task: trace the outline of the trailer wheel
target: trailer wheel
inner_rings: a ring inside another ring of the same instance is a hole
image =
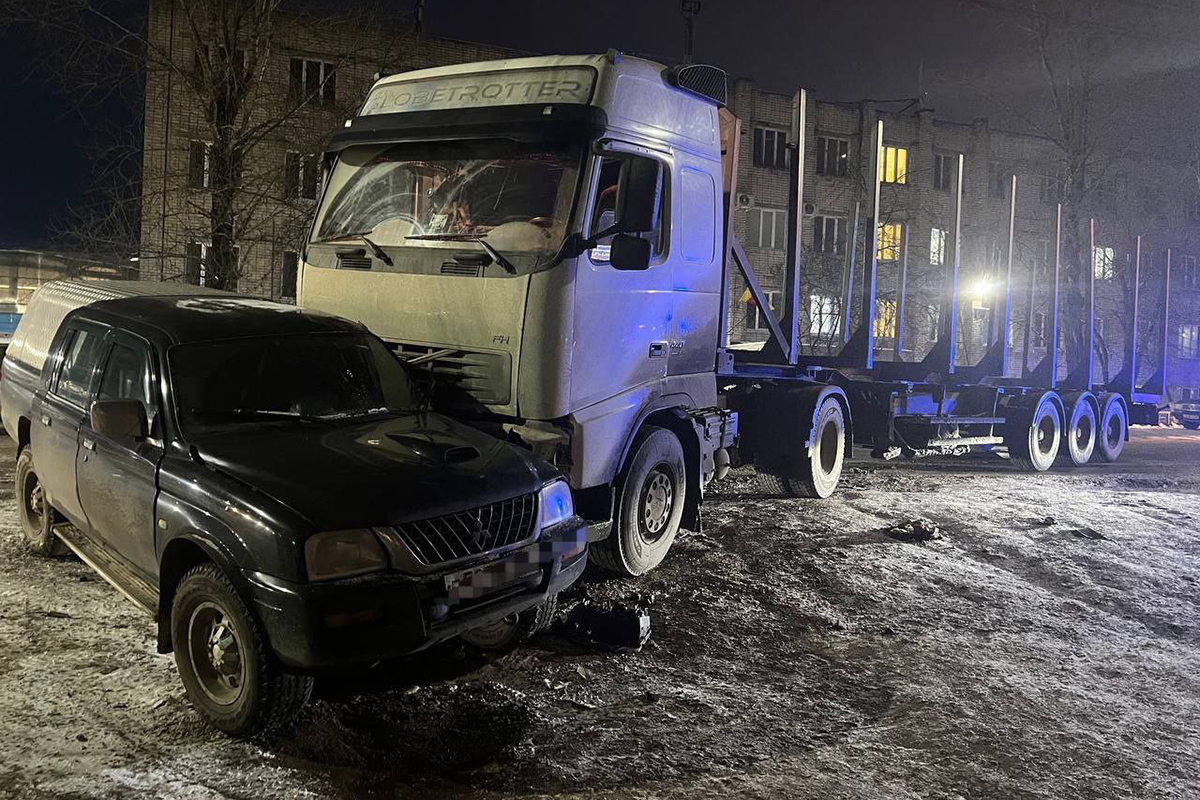
[[[1073,466],[1078,467],[1086,465],[1094,455],[1097,443],[1097,413],[1093,404],[1093,396],[1087,393],[1082,393],[1073,397],[1073,403],[1069,413],[1063,444],[1059,449],[1058,462],[1061,466]]]
[[[823,499],[833,494],[839,482],[844,460],[846,437],[844,414],[840,403],[833,397],[826,397],[816,414],[812,432],[812,446],[798,456],[797,477],[759,473],[759,487],[767,493],[787,496]]]
[[[615,574],[628,577],[639,576],[658,566],[666,555],[678,531],[683,514],[686,489],[686,471],[682,446],[674,434],[666,429],[648,425],[635,439],[622,481],[616,520],[609,537],[593,545],[589,556],[604,569]]]
[[[1061,444],[1061,423],[1058,409],[1051,393],[1044,394],[1032,409],[1016,408],[1008,421],[1004,438],[1012,463],[1024,472],[1044,472],[1054,464]]]
[[[1124,406],[1120,399],[1119,395],[1113,394],[1106,397],[1100,417],[1097,450],[1099,456],[1103,461],[1111,463],[1117,461],[1122,453],[1128,430],[1128,420]]]

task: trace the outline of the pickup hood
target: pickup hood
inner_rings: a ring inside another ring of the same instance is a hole
[[[330,427],[305,422],[240,426],[227,433],[206,436],[193,443],[204,463],[239,480],[307,518],[319,531],[386,525],[458,511],[536,491],[551,475],[550,468],[517,448],[439,414],[417,413],[360,422],[334,422]]]

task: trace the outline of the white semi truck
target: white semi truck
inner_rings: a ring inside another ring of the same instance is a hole
[[[804,110],[801,92],[794,120],[786,291],[782,315],[766,315],[773,337],[761,351],[734,351],[726,343],[731,271],[737,266],[761,309],[770,307],[732,231],[739,122],[725,110],[725,73],[702,64],[673,68],[611,51],[603,55],[526,58],[437,68],[384,77],[372,89],[361,110],[328,144],[325,182],[301,268],[298,303],[362,321],[413,366],[436,375],[438,407],[529,446],[568,474],[577,510],[590,521],[593,561],[621,574],[638,575],[660,564],[679,528],[698,529],[704,488],[736,459],[754,466],[777,491],[816,497],[832,494],[855,441],[887,457],[997,448],[1028,469],[1045,470],[1058,458],[1077,464],[1119,456],[1131,416],[1142,409],[1134,377],[1127,388],[1094,386],[1091,368],[1060,392],[1057,362],[1030,371],[1027,379],[987,378],[1007,373],[1007,346],[967,370],[955,363],[956,292],[943,300],[943,343],[921,364],[874,362],[875,230],[870,228],[861,288],[863,319],[839,358],[800,355],[798,321]]]

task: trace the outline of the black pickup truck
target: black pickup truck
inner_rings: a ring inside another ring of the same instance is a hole
[[[570,491],[554,469],[522,450],[423,408],[421,381],[380,340],[350,321],[238,296],[129,296],[80,302],[78,286],[49,284],[34,299],[2,367],[0,414],[19,447],[15,491],[21,524],[33,548],[48,554],[63,543],[156,619],[160,652],[173,652],[189,699],[213,726],[243,736],[278,724],[308,700],[315,673],[327,668],[375,663],[458,635],[481,646],[511,644],[540,627],[553,612],[555,595],[582,573],[586,560],[584,523],[573,511]]]

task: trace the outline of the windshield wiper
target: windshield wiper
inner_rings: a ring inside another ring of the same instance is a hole
[[[394,262],[379,245],[374,242],[365,234],[359,234],[357,237],[367,244],[377,258],[389,267],[394,266]]]
[[[310,244],[316,244],[329,243],[349,239],[361,239],[373,233],[374,228],[362,231],[338,233],[327,237],[311,240]]]
[[[516,269],[507,258],[486,241],[484,237],[477,234],[465,234],[444,233],[442,234],[427,234],[409,235],[404,238],[415,240],[450,241],[473,241],[478,243],[498,265],[510,274],[518,274]]]

